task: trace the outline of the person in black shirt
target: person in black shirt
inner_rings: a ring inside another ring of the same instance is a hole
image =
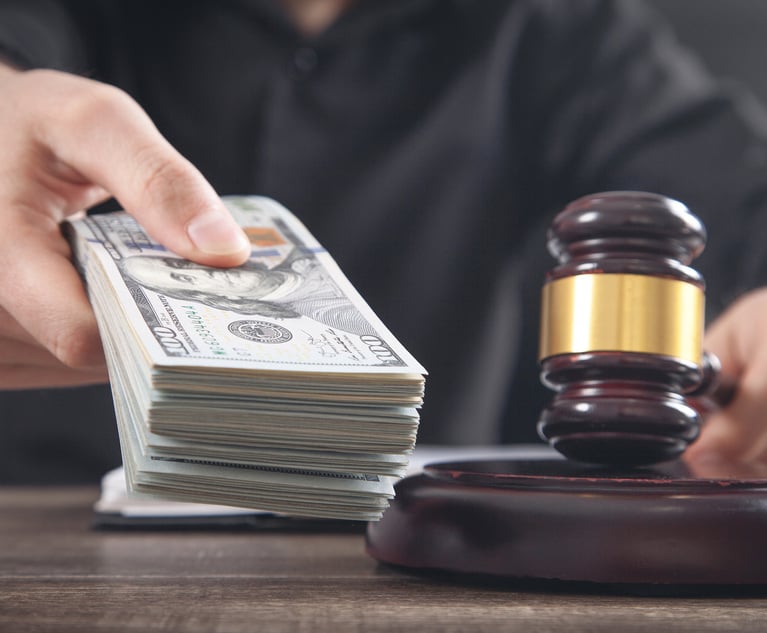
[[[708,281],[709,320],[716,319],[706,345],[741,382],[736,401],[711,419],[689,455],[692,460],[720,452],[751,460],[767,460],[767,426],[760,417],[767,395],[767,327],[761,323],[766,284],[767,167],[766,116],[746,96],[725,91],[676,42],[662,22],[634,0],[356,0],[115,1],[108,3],[7,0],[0,8],[0,143],[0,375],[1,481],[93,479],[119,461],[102,352],[92,312],[57,227],[62,219],[113,197],[167,247],[196,262],[225,267],[243,263],[248,243],[218,201],[218,194],[256,193],[277,198],[303,220],[393,332],[430,371],[419,442],[456,444],[534,441],[537,415],[549,395],[539,384],[536,357],[539,293],[544,273],[552,264],[545,250],[545,231],[554,213],[575,197],[598,191],[630,189],[659,192],[684,201],[703,219],[711,235],[707,251],[696,264]]]

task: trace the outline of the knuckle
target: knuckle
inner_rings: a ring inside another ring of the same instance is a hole
[[[105,84],[93,82],[88,91],[83,91],[81,98],[75,103],[74,113],[80,120],[91,121],[102,119],[110,119],[116,114],[138,106],[130,96],[119,88]]]
[[[154,146],[148,146],[138,150],[136,154],[136,167],[139,184],[140,198],[152,205],[156,205],[161,208],[175,200],[190,187],[188,170],[181,160],[175,160]]]
[[[134,99],[120,88],[104,83],[77,77],[72,82],[60,91],[61,98],[59,104],[59,118],[69,125],[73,125],[80,129],[84,126],[97,122],[108,121],[125,116],[125,113],[140,111],[140,107]]]
[[[136,157],[136,166],[141,180],[144,193],[153,197],[163,194],[168,187],[183,177],[180,169],[174,163],[158,153],[154,147],[145,147],[138,150]]]

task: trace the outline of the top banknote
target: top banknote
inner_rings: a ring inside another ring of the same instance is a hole
[[[316,372],[398,374],[422,375],[426,372],[395,338],[356,291],[327,252],[289,211],[271,199],[260,197],[226,197],[224,203],[249,237],[253,247],[249,261],[237,268],[210,268],[178,257],[153,241],[133,218],[124,212],[91,216],[73,223],[75,258],[83,269],[99,268],[129,315],[135,333],[154,367],[198,367]]]

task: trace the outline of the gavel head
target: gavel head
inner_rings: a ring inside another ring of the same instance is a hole
[[[556,216],[549,231],[548,249],[560,262],[548,274],[543,290],[540,346],[541,380],[557,392],[548,408],[542,412],[538,433],[567,458],[591,463],[632,466],[661,462],[678,456],[698,435],[701,415],[688,396],[700,389],[714,371],[702,347],[704,324],[704,280],[689,264],[703,250],[706,238],[704,226],[681,202],[645,192],[606,192],[577,199]]]

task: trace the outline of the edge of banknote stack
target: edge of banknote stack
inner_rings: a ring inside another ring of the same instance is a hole
[[[86,283],[105,349],[128,488],[131,492],[184,501],[246,507],[288,515],[357,520],[379,519],[394,494],[393,485],[406,471],[416,438],[426,372],[383,324],[304,225],[275,200],[253,196],[223,197],[223,201],[251,239],[253,255],[245,265],[234,269],[212,269],[178,258],[150,238],[132,217],[123,212],[89,216],[66,225],[76,263]]]

